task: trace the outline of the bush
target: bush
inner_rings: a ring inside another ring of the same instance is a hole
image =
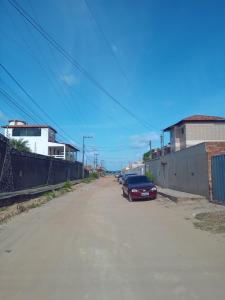
[[[47,192],[44,194],[46,198],[47,201],[51,200],[56,197],[56,195],[55,191],[50,191],[48,192]]]
[[[72,185],[70,181],[68,181],[64,183],[63,188],[64,189],[68,191],[70,191],[72,189]]]
[[[92,172],[94,173],[91,173],[89,177],[92,179],[98,179],[99,178],[99,174],[96,172]]]
[[[151,171],[147,171],[146,174],[146,175],[151,182],[155,182],[155,176],[153,175]]]

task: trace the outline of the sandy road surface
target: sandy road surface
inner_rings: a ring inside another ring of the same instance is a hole
[[[81,300],[85,299],[98,300],[124,299],[129,300],[156,300],[160,299],[177,300],[187,299],[216,300],[225,300],[225,247],[209,234],[196,229],[175,211],[165,208],[159,201],[129,202],[121,196],[121,187],[110,178],[104,178],[93,183],[81,186],[75,191],[58,198],[41,207],[32,210],[16,217],[7,224],[0,226],[0,299],[9,300],[61,300],[74,299]]]

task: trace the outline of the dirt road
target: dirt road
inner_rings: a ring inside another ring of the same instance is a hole
[[[93,183],[81,186],[74,191],[56,199],[43,206],[17,216],[6,224],[0,226],[0,299],[9,300],[70,300],[74,299],[81,300],[85,299],[98,300],[150,300],[159,300],[163,299],[172,300],[198,300],[225,300],[225,247],[215,239],[211,234],[195,229],[192,224],[179,215],[175,210],[169,209],[161,204],[162,200],[158,201],[129,202],[121,196],[121,187],[111,178],[103,178]]]

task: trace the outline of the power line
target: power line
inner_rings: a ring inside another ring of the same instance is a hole
[[[30,114],[26,112],[22,106],[18,104],[14,98],[7,93],[4,89],[0,88],[0,93],[12,104],[23,113],[28,117],[35,122],[37,122],[36,119],[33,118]]]
[[[29,112],[26,111],[22,105],[18,104],[16,99],[7,93],[8,92],[1,88],[0,87],[0,92],[9,103],[15,107],[27,117],[36,123],[41,119],[40,116],[36,115],[34,118]],[[62,137],[63,138],[65,137],[59,133],[58,132],[58,136]]]
[[[92,109],[94,108],[98,110],[100,106],[98,106],[76,90],[66,89],[61,83],[61,81],[56,82],[53,70],[49,65],[47,60],[44,67],[39,57],[36,55],[36,51],[38,51],[40,57],[44,58],[43,52],[41,51],[40,46],[32,33],[31,34],[30,28],[25,19],[21,19],[23,20],[27,30],[30,34],[30,38],[34,38],[33,39],[36,46],[32,51],[32,48],[23,35],[21,35],[23,42],[23,44],[19,46],[25,46],[24,50],[25,49],[29,53],[36,62],[43,72],[52,87],[56,93],[59,97],[63,96],[65,100],[68,99],[68,106],[66,101],[62,102],[64,103],[63,108],[67,109],[69,113],[74,119],[74,115],[76,115],[76,118],[83,122],[85,114],[81,118],[82,110],[80,110],[78,104],[74,110],[74,102],[73,93],[76,93],[75,97],[82,97],[86,103],[93,105]],[[9,10],[8,12],[7,7],[5,7],[7,13],[13,25],[14,29],[18,29],[18,26],[15,25],[14,20],[11,16]],[[103,114],[108,116],[112,120],[114,124],[118,124],[114,117],[107,111]],[[48,43],[46,44],[51,54],[55,57],[55,61],[57,61],[55,54],[56,54]],[[125,124],[118,125],[130,130]],[[32,8],[33,13],[37,20],[33,7]],[[14,42],[18,43],[18,41],[14,39]],[[29,1],[27,2],[31,5]]]
[[[114,51],[113,50],[111,45],[100,24],[97,20],[87,0],[82,0],[84,1],[86,6],[88,9],[89,13],[91,17],[95,23],[101,34],[105,42],[105,43],[109,49],[111,54],[115,61],[122,75],[129,84],[129,80],[120,63],[117,56],[116,56]]]
[[[145,122],[141,119],[137,117],[137,115],[130,110],[124,105],[101,85],[84,67],[80,65],[78,61],[71,56],[50,34],[31,16],[23,9],[21,5],[20,5],[14,0],[8,0],[9,3],[17,10],[19,14],[25,18],[42,36],[44,38],[66,59],[68,61],[77,69],[83,74],[85,75],[90,82],[94,85],[103,93],[114,102],[123,110],[129,115],[143,126],[148,129],[153,126],[149,125],[146,125],[146,122]]]
[[[117,65],[120,70],[121,73],[126,80],[128,84],[128,85],[132,87],[129,78],[125,72],[119,61],[119,60],[115,52],[114,50],[113,52],[112,46],[110,42],[100,24],[96,18],[89,4],[89,1],[87,0],[83,0],[88,10],[91,17],[95,23],[105,42],[109,50]],[[150,127],[154,128],[156,127],[154,127],[146,121],[146,125],[147,123]],[[138,96],[135,91],[134,94],[135,96],[138,100]]]
[[[69,96],[72,99],[71,95],[69,95],[64,91],[64,86],[61,85],[61,88],[58,89],[58,86],[54,78],[53,70],[46,64],[45,68],[36,54],[35,56],[36,51],[39,51],[39,56],[43,58],[43,54],[39,47],[36,40],[34,36],[30,30],[30,28],[25,19],[21,19],[24,21],[25,27],[30,34],[30,36],[34,41],[37,45],[33,50],[32,48],[26,40],[24,36],[21,33],[21,37],[23,41],[23,46],[25,46],[25,50],[27,51],[29,50],[32,57],[34,59],[45,74],[50,84],[55,91],[59,98],[63,96],[65,100],[67,97],[69,102]],[[75,114],[77,119],[81,116],[78,112],[77,114],[77,107],[76,109],[71,105],[65,101],[64,100],[62,108],[66,108],[67,110],[71,115],[73,118]],[[18,29],[18,26],[15,25],[14,20],[11,16],[7,9],[7,7],[5,7],[7,13],[12,23],[14,28]],[[55,52],[52,52],[53,50],[49,45],[48,43],[47,45],[50,50],[52,55],[55,55]],[[48,74],[48,71],[52,76],[53,78]],[[59,96],[59,91],[61,92]],[[29,4],[31,5],[30,1]],[[18,42],[14,40],[16,39],[13,40],[16,42]],[[61,84],[60,80],[59,83]],[[71,136],[70,139],[72,139]]]
[[[70,93],[68,94],[67,94],[68,89],[65,92],[65,88],[64,85],[62,85],[60,80],[56,81],[54,77],[54,72],[51,66],[45,62],[46,66],[45,68],[41,67],[44,71],[51,85],[55,91],[58,96],[59,96],[58,90],[59,91],[63,97],[68,99],[68,104],[65,100],[63,103],[63,108],[64,106],[72,117],[76,116],[76,118],[82,121],[80,114],[77,110],[78,110],[78,106],[74,110],[73,101],[73,100]],[[33,37],[34,42],[37,46],[35,48],[39,53],[42,58],[44,57],[43,53],[34,35],[32,34],[31,29],[27,23],[25,19],[23,19],[24,22],[26,26],[26,28],[29,32],[32,39]],[[57,61],[55,54],[56,54],[53,50],[47,42],[48,49],[53,57],[56,63]],[[29,1],[28,1],[33,13],[37,20],[38,20],[37,16],[36,16],[31,2]],[[39,61],[41,60],[36,58],[36,60],[38,60],[39,65],[42,65]],[[48,73],[49,72],[51,74],[52,78],[50,77]],[[48,70],[48,72],[47,73],[47,68]]]
[[[30,100],[47,118],[61,130],[61,132],[65,132],[64,133],[68,138],[73,140],[74,139],[70,136],[61,128],[60,127],[45,111],[33,98],[24,88],[16,79],[7,69],[8,68],[4,67],[0,62],[0,66],[4,71],[16,84]]]

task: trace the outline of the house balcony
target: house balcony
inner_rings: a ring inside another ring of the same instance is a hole
[[[67,160],[72,161],[76,161],[77,159],[77,153],[79,150],[73,146],[69,144],[55,143],[49,142],[48,151],[48,155],[55,158]]]

